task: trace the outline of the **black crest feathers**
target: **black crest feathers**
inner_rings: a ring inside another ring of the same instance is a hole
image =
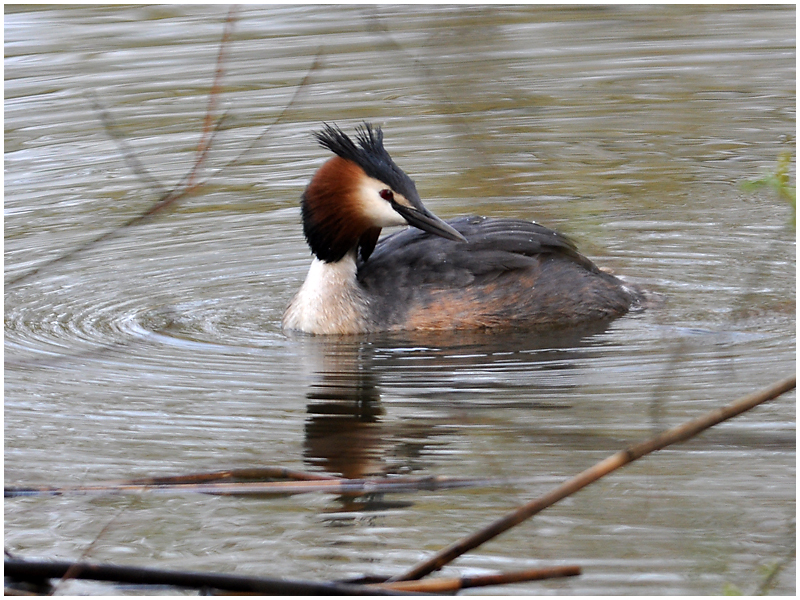
[[[383,133],[380,127],[374,127],[367,122],[356,128],[356,138],[357,144],[336,125],[325,124],[323,130],[314,134],[321,146],[328,149],[340,157],[356,164],[369,176],[384,183],[390,188],[402,194],[408,198],[418,198],[418,194],[414,183],[405,172],[396,165],[383,145]]]

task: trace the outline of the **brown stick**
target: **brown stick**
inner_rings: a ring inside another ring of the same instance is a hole
[[[728,405],[666,431],[650,439],[618,452],[568,480],[547,494],[524,505],[481,530],[458,541],[440,551],[430,558],[417,564],[403,575],[390,578],[389,582],[418,579],[441,568],[463,554],[479,546],[604,476],[645,455],[675,443],[684,441],[717,424],[740,414],[795,388],[797,378],[791,377],[778,382],[763,390],[744,397]]]
[[[448,578],[438,578],[419,581],[400,581],[391,583],[371,584],[371,587],[407,592],[434,593],[454,592],[465,588],[500,585],[553,578],[576,576],[580,575],[581,571],[580,567],[569,565],[525,570],[489,575]]]
[[[195,484],[224,483],[236,486],[240,485],[246,488],[248,483],[276,483],[265,481],[271,479],[301,481],[348,481],[342,478],[330,475],[296,470],[275,466],[233,469],[168,476],[146,477],[123,480],[105,481],[83,486],[56,487],[52,486],[34,487],[5,487],[6,497],[37,495],[60,495],[72,492],[100,493],[105,490],[113,493],[132,489],[138,492],[145,491],[149,488],[167,490],[203,491],[202,486],[198,488]],[[213,491],[214,487],[208,489]]]
[[[218,481],[240,479],[256,480],[275,479],[283,479],[303,481],[330,480],[340,480],[341,478],[330,475],[294,470],[283,467],[267,466],[269,467],[259,467],[245,468],[170,476],[139,478],[115,482],[108,482],[109,485],[170,485],[204,483]]]

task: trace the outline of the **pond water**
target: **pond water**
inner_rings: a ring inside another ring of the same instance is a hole
[[[740,183],[769,173],[795,142],[795,7],[643,7],[559,8],[244,6],[234,16],[212,115],[226,116],[195,179],[207,184],[142,224],[122,228],[192,170],[203,128],[228,8],[212,6],[87,7],[5,7],[5,485],[79,485],[104,480],[275,465],[351,477],[394,474],[501,478],[506,485],[389,495],[353,503],[323,493],[270,499],[192,495],[10,498],[5,501],[5,546],[18,556],[323,580],[397,574],[619,449],[790,375],[795,369],[795,232],[790,208],[771,191],[743,192]],[[300,228],[298,200],[307,181],[326,156],[311,135],[326,121],[350,130],[365,119],[383,125],[388,150],[414,179],[427,207],[444,218],[473,213],[534,219],[571,236],[587,256],[664,298],[661,305],[620,318],[605,329],[548,336],[525,333],[403,334],[333,340],[283,334],[281,312],[304,278],[310,259]],[[795,396],[793,392],[685,443],[648,457],[587,488],[448,566],[443,574],[471,574],[563,564],[581,565],[581,577],[478,590],[482,594],[719,594],[728,589],[795,594]],[[130,593],[108,585],[66,582],[58,593]],[[116,234],[52,265],[47,263],[115,229]],[[133,155],[150,175],[134,173]]]

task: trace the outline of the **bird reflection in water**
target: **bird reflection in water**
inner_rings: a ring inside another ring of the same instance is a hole
[[[303,342],[307,357],[315,363],[312,367],[315,379],[309,386],[304,455],[306,462],[331,474],[349,479],[359,479],[386,476],[390,469],[385,459],[393,438],[386,430],[382,420],[386,410],[381,406],[378,379],[371,367],[372,348],[369,344],[307,337]],[[385,500],[384,494],[354,494],[340,497],[340,511],[372,511],[409,506],[410,502]]]
[[[423,447],[437,444],[435,431],[442,423],[436,419],[392,420],[390,429],[381,399],[381,386],[385,377],[402,387],[404,382],[418,390],[433,388],[412,401],[444,408],[448,416],[443,417],[448,425],[457,425],[460,419],[481,419],[484,411],[525,408],[530,411],[571,410],[571,406],[560,401],[552,387],[565,391],[576,384],[568,375],[574,365],[590,357],[599,350],[593,337],[606,329],[607,324],[582,328],[545,332],[437,332],[435,336],[412,333],[349,339],[301,335],[294,338],[307,364],[304,370],[310,375],[305,432],[304,457],[308,465],[336,476],[357,479],[412,473],[429,467],[421,457],[430,455]],[[545,436],[552,444],[552,431],[530,428],[529,434]],[[509,374],[508,381],[503,380],[502,370],[510,365],[521,376]],[[413,368],[420,360],[408,361],[411,356],[425,360],[426,369]],[[357,502],[373,502],[380,505],[383,499],[361,497]],[[485,371],[496,376],[475,378],[474,374]],[[553,378],[555,371],[566,375]]]

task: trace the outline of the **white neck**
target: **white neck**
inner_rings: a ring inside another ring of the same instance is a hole
[[[316,258],[312,261],[307,277],[285,311],[282,323],[284,329],[298,330],[315,334],[350,334],[368,331],[368,305],[356,278],[357,268],[354,252],[350,252],[342,259],[334,263],[327,263]]]

